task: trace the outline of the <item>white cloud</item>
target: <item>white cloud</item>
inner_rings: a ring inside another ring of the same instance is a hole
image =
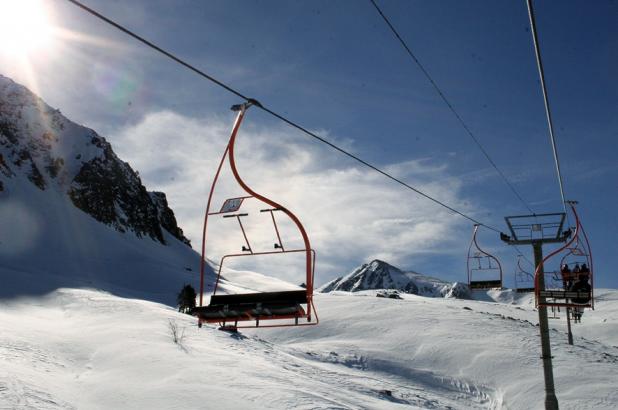
[[[286,127],[262,128],[255,126],[251,119],[255,113],[249,112],[237,139],[237,159],[239,172],[253,189],[289,208],[302,220],[318,255],[316,282],[320,284],[336,275],[346,273],[360,263],[379,258],[401,267],[423,271],[423,267],[416,264],[435,254],[447,255],[462,254],[467,244],[453,239],[470,228],[466,221],[369,169]],[[184,117],[169,110],[148,115],[139,124],[121,130],[111,137],[116,153],[139,171],[147,188],[165,192],[181,226],[198,251],[201,244],[203,215],[211,182],[228,139],[234,117],[198,119]],[[460,195],[462,181],[449,175],[446,164],[437,164],[428,157],[395,164],[387,164],[384,168],[421,190],[456,208],[469,211]],[[211,218],[212,223],[209,229],[209,258],[218,259],[215,255],[227,251],[238,252],[243,241],[237,222],[229,219]],[[246,203],[253,217],[243,220],[254,248],[272,249],[274,238],[273,227],[255,204]],[[218,209],[225,198],[244,194],[232,181],[225,165],[221,184],[230,183],[215,194],[212,211]],[[294,227],[277,214],[284,243],[288,248],[301,243]],[[302,280],[302,275],[292,278],[287,261],[282,275],[293,281]],[[264,262],[258,262],[258,268],[265,273],[273,272]]]

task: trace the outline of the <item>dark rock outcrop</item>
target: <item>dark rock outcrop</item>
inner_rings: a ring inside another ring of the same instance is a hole
[[[165,193],[153,191],[155,192],[149,192],[150,197],[157,209],[158,213],[158,220],[161,226],[169,232],[175,237],[191,247],[190,241],[185,237],[182,229],[178,225],[174,214],[171,208],[169,208]]]
[[[158,211],[136,173],[132,170],[128,164],[119,160],[113,152],[110,145],[101,138],[99,142],[104,154],[102,158],[98,157],[84,163],[79,172],[74,178],[69,191],[69,196],[76,206],[99,221],[112,226],[123,233],[129,228],[139,236],[145,235],[164,243],[164,239],[158,219]]]

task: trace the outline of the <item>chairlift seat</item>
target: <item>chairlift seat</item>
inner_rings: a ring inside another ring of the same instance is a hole
[[[213,295],[209,305],[194,308],[192,312],[205,322],[238,321],[249,321],[263,319],[292,318],[307,316],[301,304],[307,304],[307,294],[305,290],[298,291],[290,291],[255,293],[243,294],[221,295]]]
[[[524,288],[517,288],[516,291],[518,293],[531,293],[535,291],[535,288],[533,287],[528,287]]]
[[[470,281],[469,285],[470,289],[484,289],[501,288],[502,286],[502,281],[500,280],[489,280],[487,281]]]
[[[581,300],[585,299],[590,300],[591,296],[591,292],[587,291],[576,291],[554,290],[544,290],[539,292],[539,297],[557,299]],[[578,303],[585,306],[588,302]],[[579,304],[575,302],[571,303]]]
[[[545,290],[537,292],[540,300],[545,300],[545,302],[538,301],[539,306],[575,307],[581,308],[592,307],[592,292],[586,291],[576,291],[554,290]],[[579,302],[584,299],[587,302]],[[548,299],[553,299],[550,301],[546,300]]]

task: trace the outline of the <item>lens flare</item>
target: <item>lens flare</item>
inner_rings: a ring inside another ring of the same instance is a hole
[[[50,46],[52,37],[52,26],[50,22],[49,15],[47,11],[40,0],[2,0],[0,3],[0,53],[15,57],[26,57],[35,52]]]

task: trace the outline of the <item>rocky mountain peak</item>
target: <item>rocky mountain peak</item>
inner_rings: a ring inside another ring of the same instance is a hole
[[[394,289],[406,293],[434,297],[446,297],[469,298],[470,292],[467,285],[459,283],[451,283],[417,273],[412,271],[406,272],[383,261],[376,259],[357,268],[350,273],[333,280],[321,287],[319,291],[325,293],[336,291],[354,292],[367,290]]]
[[[133,170],[129,164],[119,159],[113,150],[111,144],[93,130],[73,123],[26,88],[0,75],[0,195],[10,195],[10,185],[24,178],[41,190],[53,189],[67,195],[75,206],[99,221],[121,232],[130,231],[141,237],[146,236],[165,244],[162,228],[189,246],[189,241],[177,225],[173,212],[168,206],[165,194],[158,192],[148,192],[142,183],[138,173]]]

